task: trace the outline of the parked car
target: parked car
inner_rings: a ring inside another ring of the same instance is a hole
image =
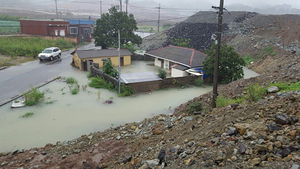
[[[60,58],[61,56],[61,50],[57,47],[49,47],[51,48],[47,48],[41,52],[38,56],[40,61],[45,60],[50,60],[52,61],[55,57]]]

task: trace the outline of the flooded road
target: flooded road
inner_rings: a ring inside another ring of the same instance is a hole
[[[75,139],[81,135],[103,130],[110,127],[115,127],[121,124],[137,121],[141,121],[145,118],[149,118],[155,115],[173,113],[175,107],[193,98],[212,90],[211,86],[180,89],[175,88],[167,90],[153,91],[152,94],[141,94],[136,97],[119,98],[115,92],[111,92],[105,89],[96,89],[88,87],[86,91],[81,90],[77,95],[72,95],[66,83],[59,81],[55,81],[40,88],[40,91],[45,91],[45,101],[36,106],[14,109],[10,109],[11,103],[5,105],[0,108],[0,152],[9,151],[23,148],[28,149],[34,147],[41,147],[48,143],[54,144],[58,141],[65,141]],[[75,77],[78,81],[80,85],[88,84],[87,73],[74,68],[64,73],[60,76],[71,77]],[[156,68],[135,60],[132,64],[140,67],[140,72],[147,71],[156,70]],[[25,118],[19,118],[27,112],[34,112],[33,116]],[[109,105],[102,104],[104,101],[113,98],[113,104]],[[130,73],[133,71],[124,66],[123,73]],[[100,91],[100,97],[98,100],[98,91]],[[45,104],[52,101],[55,103],[49,104]]]

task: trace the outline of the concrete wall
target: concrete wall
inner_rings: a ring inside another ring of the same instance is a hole
[[[188,73],[184,71],[174,68],[172,68],[171,71],[171,76],[174,77],[183,77],[188,76]]]
[[[162,61],[158,60],[158,58],[155,58],[154,65],[155,63],[155,66],[161,67],[161,62]]]
[[[114,86],[118,86],[118,81],[117,79],[113,77],[108,75],[108,74],[103,73],[100,69],[98,69],[93,66],[90,67],[91,72],[95,78],[96,77],[98,76],[104,79],[107,83],[111,82]]]

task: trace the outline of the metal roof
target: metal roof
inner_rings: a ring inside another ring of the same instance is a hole
[[[156,73],[152,72],[144,72],[140,73],[129,73],[121,74],[121,81],[125,83],[125,84],[136,83],[140,82],[153,81],[162,80]]]
[[[159,58],[161,59],[168,60],[172,62],[177,63],[184,66],[191,68],[195,67],[199,67],[203,66],[203,62],[207,56],[201,52],[194,49],[187,48],[175,46],[169,45],[171,46],[169,46],[152,51],[147,52],[146,55]]]
[[[77,50],[76,52],[79,58],[83,59],[90,58],[107,57],[111,57],[120,55],[119,54],[119,53],[118,49],[102,49],[98,50]],[[122,49],[120,50],[120,54],[121,56],[125,56],[132,55],[132,53],[126,49]]]
[[[69,20],[69,24],[72,25],[95,25],[95,22],[91,20]]]

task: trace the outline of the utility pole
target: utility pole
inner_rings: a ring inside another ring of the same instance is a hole
[[[126,13],[128,13],[128,1],[130,0],[125,0],[126,4]]]
[[[57,4],[57,0],[55,0],[56,6],[56,14],[58,20],[58,15]]]
[[[119,55],[118,53],[119,57],[119,61],[118,74],[118,81],[119,87],[118,88],[118,92],[121,93],[121,79],[120,81],[121,77],[121,66],[120,68],[121,63],[120,50],[120,30],[118,30],[118,49]]]
[[[220,6],[218,8],[219,9],[218,22],[218,23],[217,42],[217,48],[215,61],[214,70],[213,87],[213,97],[212,108],[216,108],[216,101],[218,94],[217,90],[218,84],[218,76],[219,64],[220,50],[221,46],[222,28],[223,12],[224,0],[220,0]],[[217,8],[217,7],[213,7],[213,8]]]
[[[100,0],[100,7],[99,5],[100,10],[99,8],[100,14],[100,18],[102,14],[102,0]]]
[[[120,0],[120,10],[122,13],[122,0]]]
[[[161,7],[160,6],[160,2],[159,4],[159,8],[158,6],[159,11],[158,16],[158,31],[159,33],[160,20],[160,11]]]

